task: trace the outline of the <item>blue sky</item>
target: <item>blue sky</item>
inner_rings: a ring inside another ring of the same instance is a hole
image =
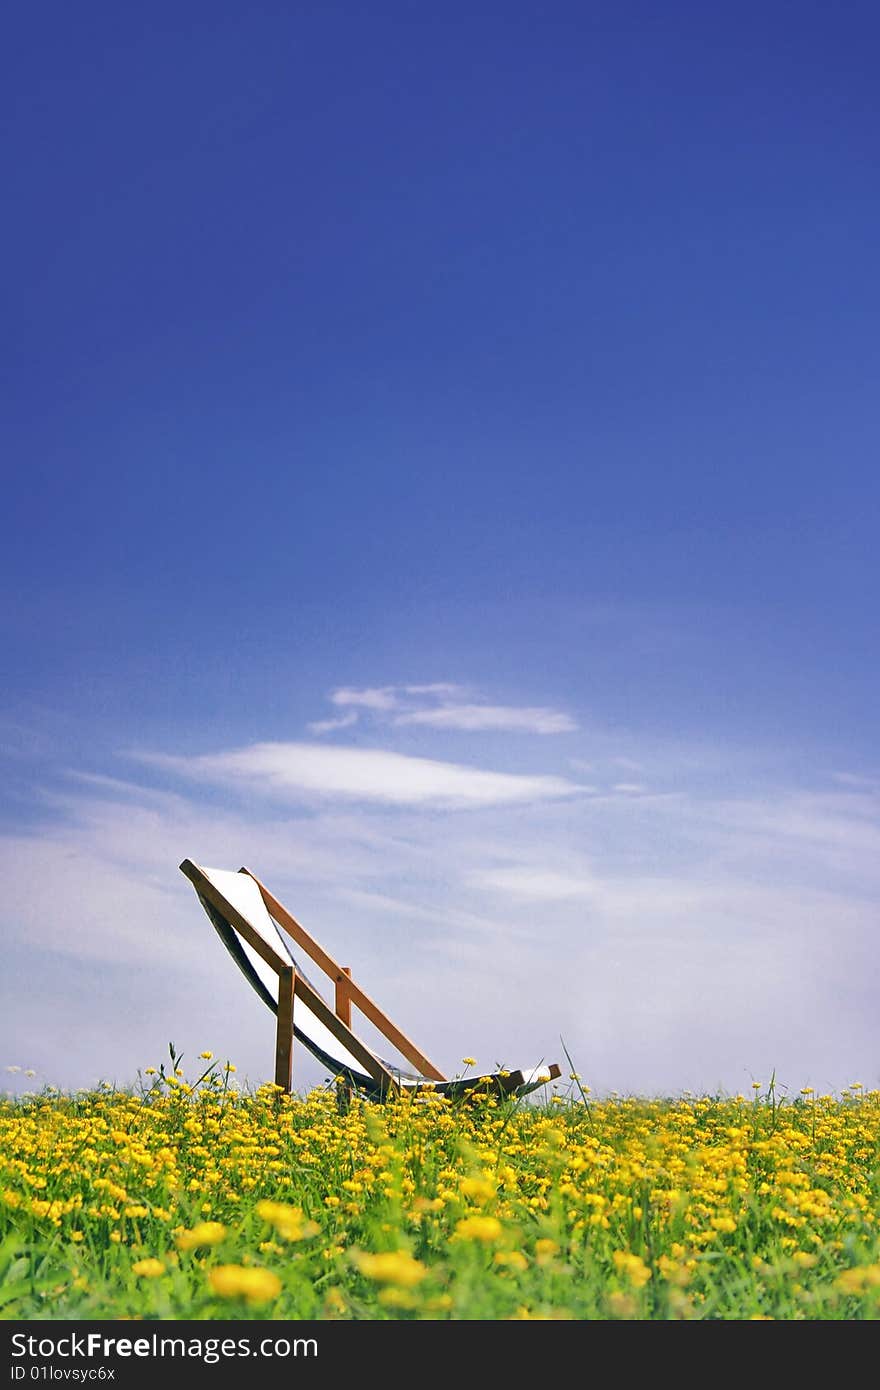
[[[876,622],[878,279],[876,12],[873,6],[531,5],[197,5],[139,11],[99,4],[23,8],[10,20],[3,58],[4,304],[3,788],[0,864],[8,889],[0,915],[9,966],[0,985],[0,1059],[67,1086],[152,1063],[169,1041],[230,1054],[255,1078],[267,1069],[267,1024],[208,935],[178,860],[255,869],[451,1071],[467,1053],[484,1063],[556,1059],[560,1031],[585,1076],[603,1089],[740,1088],[774,1068],[792,1085],[876,1082],[876,910],[880,840]]]

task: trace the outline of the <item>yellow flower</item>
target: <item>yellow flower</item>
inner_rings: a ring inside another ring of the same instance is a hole
[[[615,1251],[612,1256],[616,1269],[636,1288],[642,1288],[651,1278],[653,1273],[638,1255],[623,1251]]]
[[[361,1273],[379,1284],[395,1284],[401,1289],[411,1289],[423,1280],[428,1271],[419,1259],[415,1259],[404,1250],[389,1250],[377,1255],[371,1255],[365,1250],[358,1250],[352,1256]]]
[[[501,1236],[502,1228],[500,1221],[492,1216],[484,1216],[474,1215],[457,1220],[455,1230],[457,1235],[463,1239],[485,1242],[491,1242],[496,1240]]]
[[[523,1273],[528,1267],[528,1261],[524,1254],[519,1251],[497,1251],[493,1257],[493,1261],[496,1265],[513,1269]]]
[[[852,1268],[842,1272],[834,1282],[834,1288],[845,1294],[859,1294],[870,1288],[880,1287],[880,1263],[872,1265]]]
[[[301,1208],[268,1200],[261,1200],[256,1207],[258,1216],[273,1227],[287,1241],[294,1242],[317,1234],[321,1228],[314,1222],[305,1219]]]
[[[425,1306],[428,1310],[435,1311],[445,1311],[450,1309],[453,1305],[453,1300],[450,1294],[440,1294],[426,1300]]]
[[[188,1251],[199,1247],[214,1246],[220,1243],[226,1235],[226,1228],[222,1223],[214,1221],[198,1222],[193,1228],[180,1231],[174,1238],[179,1250]]]
[[[227,1264],[218,1266],[209,1271],[208,1279],[214,1293],[223,1298],[242,1298],[252,1305],[262,1304],[278,1297],[282,1287],[281,1282],[277,1275],[263,1268]]]
[[[495,1195],[496,1185],[493,1179],[489,1175],[485,1174],[481,1176],[466,1177],[461,1180],[460,1190],[463,1195],[479,1202],[484,1202],[489,1200]]]
[[[551,1239],[545,1238],[540,1238],[535,1243],[535,1251],[539,1264],[544,1264],[550,1261],[559,1251],[559,1245]]]
[[[358,1251],[353,1254],[354,1263],[363,1275],[379,1283],[393,1285],[399,1288],[415,1287],[425,1276],[428,1271],[423,1264],[403,1250],[374,1254]]]
[[[324,1302],[324,1310],[328,1317],[333,1318],[339,1318],[345,1316],[347,1309],[345,1298],[338,1288],[332,1288],[327,1292]]]
[[[716,1230],[723,1233],[731,1233],[735,1231],[737,1227],[737,1223],[731,1216],[725,1215],[712,1218],[710,1224]]]
[[[690,1271],[665,1254],[661,1254],[657,1262],[661,1273],[668,1282],[676,1286],[683,1287],[690,1281],[691,1275]]]
[[[161,1261],[155,1258],[146,1258],[132,1263],[132,1270],[135,1275],[146,1278],[155,1278],[161,1276],[165,1271],[165,1266]]]
[[[462,1060],[463,1065],[470,1067],[476,1065],[476,1059],[472,1057],[464,1057]]]
[[[793,1262],[801,1268],[812,1268],[818,1263],[818,1257],[814,1254],[803,1251],[796,1251],[792,1257]]]
[[[618,1290],[610,1292],[608,1301],[612,1312],[615,1317],[626,1319],[635,1317],[638,1310],[637,1302],[633,1297]]]
[[[390,1285],[380,1290],[377,1296],[377,1300],[382,1306],[394,1308],[409,1309],[415,1307],[417,1301],[413,1293],[408,1290],[395,1285]]]
[[[200,1057],[205,1060],[212,1060],[214,1055],[212,1051],[207,1050],[200,1053]]]

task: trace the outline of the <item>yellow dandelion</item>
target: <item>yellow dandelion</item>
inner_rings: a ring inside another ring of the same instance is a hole
[[[842,1272],[834,1282],[834,1288],[845,1294],[859,1294],[864,1292],[868,1289],[880,1287],[880,1264],[857,1267]]]
[[[361,1273],[378,1283],[394,1285],[400,1288],[410,1288],[420,1283],[427,1273],[427,1267],[403,1250],[373,1254],[360,1251],[353,1253],[354,1262]]]
[[[612,1259],[619,1273],[624,1277],[636,1288],[641,1288],[652,1278],[652,1271],[638,1255],[624,1251],[614,1251]]]
[[[463,1195],[477,1202],[485,1202],[494,1197],[496,1190],[496,1183],[487,1173],[480,1176],[472,1176],[464,1177],[460,1183],[460,1190]]]
[[[226,1263],[209,1271],[208,1280],[213,1292],[222,1298],[241,1298],[251,1305],[263,1304],[277,1298],[281,1291],[282,1285],[278,1276],[268,1270],[257,1267],[245,1267]]]
[[[734,1218],[728,1215],[723,1215],[712,1218],[710,1224],[717,1231],[724,1233],[733,1233],[737,1228],[737,1224]]]
[[[158,1258],[146,1258],[132,1263],[132,1271],[136,1276],[146,1278],[155,1278],[161,1276],[165,1271],[165,1265]]]
[[[451,1309],[453,1305],[453,1300],[450,1294],[443,1293],[427,1299],[424,1306],[431,1311],[445,1311]]]
[[[503,1268],[509,1268],[523,1273],[528,1267],[528,1261],[525,1255],[519,1251],[497,1251],[493,1257],[493,1263]]]
[[[324,1310],[328,1317],[333,1318],[337,1318],[345,1316],[347,1309],[345,1298],[338,1288],[331,1288],[327,1293],[324,1300]]]
[[[473,1215],[461,1219],[456,1223],[455,1232],[462,1239],[489,1243],[499,1239],[502,1233],[501,1223],[497,1218],[492,1216]]]
[[[214,1221],[198,1222],[192,1229],[185,1229],[177,1233],[175,1237],[175,1242],[180,1250],[187,1251],[202,1247],[208,1247],[218,1245],[226,1236],[226,1227],[222,1223]]]
[[[259,1217],[274,1228],[286,1241],[293,1242],[313,1236],[319,1232],[320,1228],[315,1222],[305,1218],[301,1208],[269,1200],[262,1200],[257,1203],[256,1210]]]
[[[540,1238],[535,1243],[535,1252],[538,1259],[539,1263],[546,1263],[559,1253],[559,1245],[554,1240],[547,1238]]]
[[[626,1319],[635,1317],[638,1310],[638,1305],[635,1299],[631,1295],[615,1290],[610,1293],[608,1301],[610,1308],[615,1317]]]
[[[381,1289],[376,1296],[380,1305],[391,1308],[410,1309],[416,1306],[417,1300],[415,1296],[409,1289],[400,1287],[396,1285],[390,1285]]]

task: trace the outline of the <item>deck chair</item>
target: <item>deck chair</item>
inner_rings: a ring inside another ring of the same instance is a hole
[[[293,1040],[301,1042],[341,1083],[377,1101],[399,1092],[427,1088],[454,1097],[479,1089],[502,1095],[525,1095],[561,1073],[558,1065],[499,1070],[488,1076],[449,1080],[395,1025],[351,977],[350,971],[336,962],[249,870],[231,871],[200,867],[187,858],[179,867],[193,885],[209,920],[250,985],[277,1017],[276,1034],[275,1082],[287,1093],[291,1091]],[[409,1072],[380,1057],[351,1030],[351,1007],[356,1006],[417,1071]],[[331,1009],[301,969],[288,944],[287,937],[322,969],[335,985],[335,1009]]]

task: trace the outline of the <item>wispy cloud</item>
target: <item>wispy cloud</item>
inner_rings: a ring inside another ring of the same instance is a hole
[[[568,714],[550,708],[468,704],[445,704],[438,707],[411,711],[397,716],[395,723],[399,725],[421,725],[437,728],[479,732],[498,731],[534,733],[544,735],[572,732],[578,728],[576,721]]]
[[[380,720],[402,726],[412,725],[444,730],[475,732],[502,732],[550,735],[574,732],[580,727],[574,717],[566,712],[546,706],[525,706],[491,703],[470,697],[466,687],[456,683],[443,681],[358,688],[346,686],[335,688],[329,695],[330,703],[353,713],[355,709],[367,711]],[[320,734],[348,726],[337,720],[329,719],[308,724],[309,731]],[[346,714],[348,723],[355,721]]]
[[[385,711],[396,709],[398,702],[394,687],[381,687],[357,689],[349,687],[341,687],[332,691],[329,698],[334,705],[346,707],[357,706],[373,710]]]
[[[141,761],[172,770],[189,779],[225,785],[242,784],[294,803],[305,795],[326,798],[339,797],[398,805],[460,808],[534,802],[574,795],[581,790],[577,784],[557,776],[501,773],[384,750],[333,747],[303,743],[259,743],[247,747],[193,757],[146,753],[134,755]]]
[[[832,774],[835,781],[844,786],[873,791],[880,789],[880,782],[878,778],[850,772],[839,771]]]
[[[310,722],[307,726],[310,732],[315,735],[321,735],[353,726],[358,720],[358,715],[354,710],[337,718]]]
[[[436,682],[424,684],[412,684],[402,687],[407,695],[425,695],[443,698],[453,698],[465,694],[465,687],[451,682]]]
[[[374,703],[329,704],[327,722],[350,718],[383,734],[379,750],[340,746],[340,740],[218,745],[202,757],[149,752],[127,782],[108,759],[73,775],[39,761],[28,822],[0,832],[0,877],[9,886],[0,905],[5,967],[0,984],[0,1057],[42,1066],[51,1081],[82,1085],[109,1055],[123,1082],[175,1039],[190,1050],[221,1049],[257,1080],[271,1067],[271,1021],[228,964],[177,865],[184,856],[229,869],[248,863],[447,1071],[465,1054],[493,1063],[561,1060],[551,1048],[560,1031],[596,1089],[734,1088],[775,1068],[787,1080],[830,1086],[846,1083],[852,1067],[875,1083],[876,903],[880,888],[880,798],[857,766],[807,785],[808,755],[679,739],[671,741],[590,725],[579,733],[566,776],[543,776],[557,765],[510,762],[516,731],[496,767],[404,755],[396,716],[457,704],[458,693],[377,686],[353,694]],[[462,707],[531,709],[529,705],[485,705],[470,691]],[[297,1085],[317,1078],[300,1050]]]
[[[597,885],[594,879],[545,869],[512,867],[514,868],[488,870],[472,875],[472,881],[476,887],[500,892],[518,898],[555,901],[577,898],[591,898],[596,896]]]

